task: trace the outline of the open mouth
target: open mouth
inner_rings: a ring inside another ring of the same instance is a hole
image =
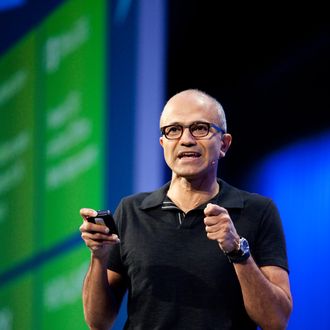
[[[182,152],[178,154],[178,158],[180,159],[185,158],[198,158],[202,155],[200,153],[196,152]]]

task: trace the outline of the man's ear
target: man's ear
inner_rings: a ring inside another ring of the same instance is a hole
[[[232,137],[231,135],[226,133],[227,134],[223,134],[221,141],[220,153],[220,157],[218,158],[222,158],[225,157],[226,153],[228,150],[230,146],[232,141]]]
[[[162,135],[159,139],[160,144],[163,148],[163,137]]]

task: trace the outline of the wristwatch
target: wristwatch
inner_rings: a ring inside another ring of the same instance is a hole
[[[239,249],[237,250],[232,251],[226,254],[230,262],[235,263],[241,263],[245,261],[249,258],[250,254],[250,251],[248,241],[243,237],[241,237],[239,241]]]

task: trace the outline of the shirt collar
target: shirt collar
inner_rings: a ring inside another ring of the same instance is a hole
[[[211,201],[225,208],[243,208],[244,202],[240,190],[232,186],[221,179],[217,179],[220,186],[220,193]],[[169,188],[171,182],[167,182],[167,183],[157,190],[149,194],[142,202],[140,206],[142,210],[156,207],[161,206],[163,202]]]
[[[170,198],[166,195],[165,196],[165,197],[162,203],[162,210],[179,211],[181,211]]]

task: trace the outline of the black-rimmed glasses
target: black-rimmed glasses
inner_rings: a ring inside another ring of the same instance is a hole
[[[221,133],[225,134],[225,131],[223,129],[212,123],[204,122],[195,122],[189,125],[175,124],[164,126],[160,128],[162,134],[168,139],[172,140],[181,138],[182,134],[183,134],[184,128],[189,128],[189,130],[192,136],[198,139],[201,138],[206,137],[209,133],[211,128],[214,128],[217,132],[218,133],[222,132]]]

